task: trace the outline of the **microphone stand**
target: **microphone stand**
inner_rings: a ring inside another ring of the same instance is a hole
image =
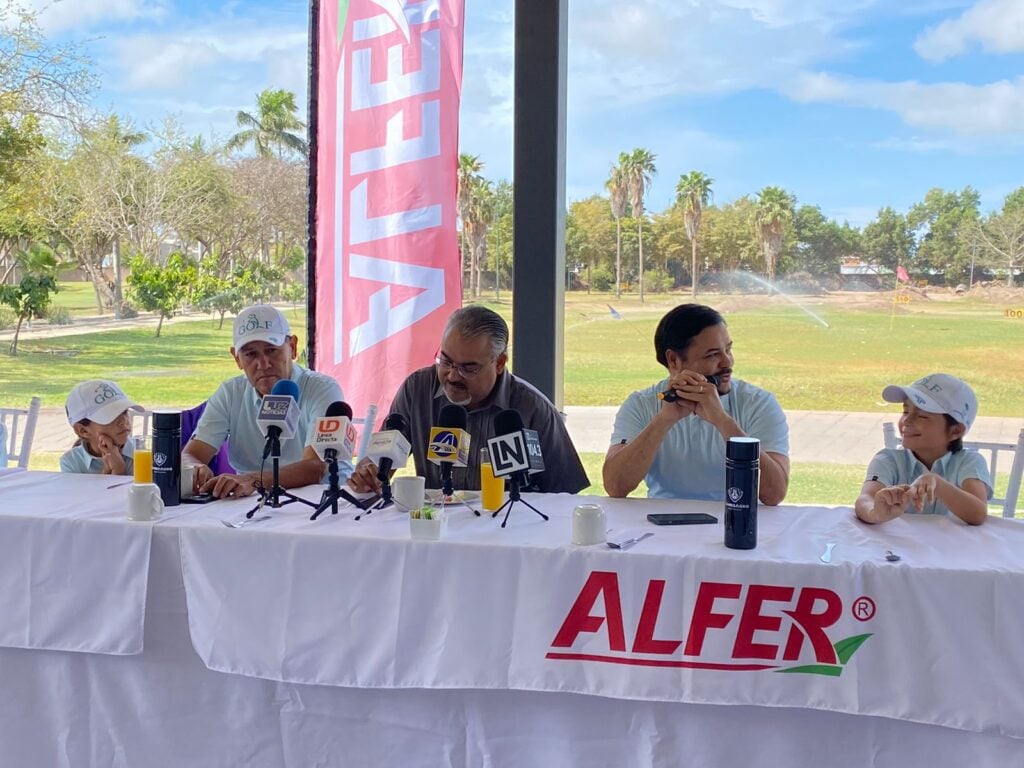
[[[505,514],[501,527],[505,528],[514,503],[518,502],[527,506],[546,521],[549,520],[549,516],[543,513],[527,501],[523,500],[520,493],[520,486],[522,482],[518,473],[509,477],[509,499],[491,515],[493,520],[504,508]]]
[[[441,464],[441,476],[442,482],[441,495],[441,507],[444,511],[447,506],[447,499],[451,497],[454,501],[454,495],[453,464],[447,463]],[[481,515],[480,511],[472,506],[467,501],[463,500],[454,502],[463,506],[473,512],[475,516],[480,517]]]
[[[339,478],[337,454],[335,449],[328,449],[327,463],[328,467],[328,489],[323,492],[320,503],[309,520],[314,521],[329,507],[333,516],[338,514],[338,499],[342,494]]]
[[[316,506],[312,503],[287,491],[280,486],[279,473],[280,447],[280,439],[279,434],[270,433],[267,438],[270,445],[270,453],[272,464],[272,485],[270,489],[262,488],[262,472],[260,480],[260,485],[257,489],[259,494],[259,502],[247,512],[246,518],[251,519],[255,513],[261,510],[266,506],[276,509],[293,502],[300,502],[312,506]]]

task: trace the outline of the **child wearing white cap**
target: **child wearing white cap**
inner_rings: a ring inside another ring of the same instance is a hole
[[[143,408],[127,397],[116,383],[105,380],[90,380],[78,384],[67,397],[65,408],[68,420],[78,439],[73,447],[60,457],[61,472],[94,474],[131,475],[133,468],[133,449],[129,439],[132,427],[130,411],[144,412]]]
[[[903,403],[903,412],[898,424],[903,446],[899,449],[884,449],[875,455],[868,467],[867,477],[854,507],[858,518],[869,523],[886,522],[906,512],[954,515],[969,524],[980,525],[987,517],[987,500],[992,497],[992,480],[983,457],[975,451],[963,448],[962,439],[977,416],[977,398],[969,385],[960,379],[944,373],[934,373],[907,386],[889,385],[881,393],[886,402]]]

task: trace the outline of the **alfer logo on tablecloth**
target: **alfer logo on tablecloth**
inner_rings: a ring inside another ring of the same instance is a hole
[[[547,660],[607,663],[664,668],[686,668],[738,672],[767,670],[839,676],[847,662],[872,633],[861,634],[834,641],[828,634],[844,614],[844,599],[834,591],[825,587],[751,584],[706,581],[698,583],[694,596],[686,595],[681,604],[692,607],[686,627],[673,638],[655,636],[667,580],[649,579],[635,628],[626,626],[624,616],[637,614],[624,609],[624,601],[639,595],[621,595],[618,572],[592,571],[554,637]],[[850,602],[848,607],[855,621],[868,622],[875,617],[875,601],[864,595]],[[632,629],[632,642],[627,645],[627,629]],[[603,603],[603,614],[594,609]]]

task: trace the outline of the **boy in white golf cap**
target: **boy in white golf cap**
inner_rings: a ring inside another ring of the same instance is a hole
[[[224,382],[210,398],[193,435],[183,451],[183,462],[194,467],[194,490],[211,492],[217,497],[250,495],[261,481],[267,487],[271,482],[270,463],[263,460],[264,437],[258,428],[257,417],[262,400],[279,380],[290,379],[299,387],[298,407],[300,412],[296,437],[281,444],[280,483],[285,488],[319,483],[324,473],[324,465],[313,449],[305,445],[315,419],[324,416],[330,403],[343,400],[341,389],[333,378],[306,369],[294,361],[297,356],[297,339],[282,313],[270,305],[254,305],[241,311],[234,321],[231,354],[243,374]],[[240,474],[214,476],[208,465],[226,440],[230,463]],[[351,472],[351,464],[338,466],[345,479]]]
[[[73,447],[60,458],[61,472],[75,473],[126,475],[133,471],[133,449],[129,439],[132,427],[130,411],[144,412],[143,408],[128,397],[115,382],[105,380],[90,380],[78,384],[67,397],[65,407],[68,420],[78,439]]]
[[[906,512],[933,514],[953,514],[968,524],[979,525],[987,518],[987,500],[992,497],[992,480],[983,457],[975,451],[963,448],[962,440],[977,416],[977,399],[971,387],[961,379],[942,373],[935,373],[918,380],[909,386],[888,385],[881,394],[887,402],[903,403],[903,413],[898,423],[903,445],[901,449],[884,449],[875,455],[868,467],[867,476],[855,505],[856,515],[865,522],[876,523],[888,521]]]

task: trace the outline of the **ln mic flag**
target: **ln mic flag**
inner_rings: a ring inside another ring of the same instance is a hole
[[[407,374],[431,363],[449,313],[461,306],[461,275],[456,229],[458,117],[462,73],[463,0],[314,0],[313,69],[316,104],[311,116],[313,142],[311,203],[315,211],[315,249],[311,249],[313,367],[336,378],[356,413],[364,413],[372,402],[384,411]]]

